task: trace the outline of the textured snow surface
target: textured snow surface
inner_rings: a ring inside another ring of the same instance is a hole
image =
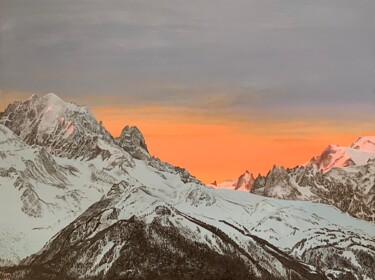
[[[110,184],[93,184],[90,179],[91,173],[88,164],[71,160],[53,157],[40,147],[32,148],[22,143],[20,139],[6,128],[0,124],[0,152],[1,156],[0,165],[0,234],[3,238],[0,238],[0,259],[13,261],[17,261],[39,250],[51,237],[68,224],[94,202],[100,199],[103,194],[109,189]],[[11,142],[3,140],[7,134]]]
[[[135,166],[128,169],[129,177],[111,189],[103,198],[103,202],[109,203],[101,213],[98,222],[99,226],[92,225],[92,230],[86,229],[90,231],[90,238],[94,237],[120,220],[128,220],[135,216],[149,224],[160,214],[158,208],[163,207],[176,214],[170,216],[169,221],[189,238],[198,242],[203,243],[221,253],[222,248],[218,242],[217,238],[191,219],[207,224],[224,232],[242,248],[249,250],[249,243],[253,242],[252,236],[256,236],[289,253],[297,259],[304,260],[304,252],[327,246],[325,254],[331,255],[329,250],[341,250],[348,253],[342,256],[353,262],[352,266],[357,266],[356,260],[350,248],[355,244],[359,250],[370,250],[373,257],[375,229],[375,224],[354,218],[343,213],[331,206],[303,201],[292,201],[280,200],[232,190],[219,190],[192,183],[185,184],[175,175],[164,172],[157,174],[154,169],[141,160],[135,160]],[[109,248],[104,244],[100,252],[105,252]],[[91,275],[95,275],[99,270],[94,270]],[[85,220],[76,223],[86,224]],[[102,253],[98,253],[98,260]]]

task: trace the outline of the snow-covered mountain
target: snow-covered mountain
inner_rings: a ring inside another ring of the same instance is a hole
[[[252,193],[270,197],[297,200],[306,200],[333,205],[343,211],[355,217],[375,222],[375,136],[360,137],[352,143],[350,147],[343,147],[331,145],[324,150],[321,155],[313,158],[308,164],[289,169],[281,167],[275,167],[265,176],[258,176],[251,190]]]
[[[19,267],[0,270],[0,277],[14,279],[167,279],[342,279],[371,279],[375,272],[371,260],[375,259],[375,224],[351,217],[328,205],[309,202],[280,200],[232,190],[220,190],[205,186],[184,169],[163,162],[149,154],[145,140],[137,127],[125,127],[119,138],[114,138],[97,122],[87,108],[64,102],[54,94],[41,97],[34,96],[29,101],[12,103],[0,117],[0,190],[0,258],[15,263],[27,256]],[[371,162],[363,172],[372,172]],[[55,111],[49,112],[49,106]]]
[[[341,168],[334,168],[325,173],[319,172],[317,165],[302,166],[290,169],[285,169],[282,167],[275,167],[265,176],[258,176],[250,192],[256,194],[264,196],[292,200],[305,200],[333,205],[342,211],[355,217],[370,221],[375,222],[375,160],[369,160],[367,164],[358,166],[353,166]]]
[[[234,190],[249,191],[255,181],[254,175],[247,170],[237,178],[235,179],[231,179],[218,183],[215,181],[209,185],[215,188],[222,189],[229,189]]]
[[[178,175],[180,180],[200,183],[184,169],[175,167],[150,156],[143,145],[137,146],[143,137],[137,128],[126,126],[119,139],[114,139],[95,119],[88,108],[65,102],[52,93],[41,97],[34,96],[24,102],[16,102],[10,105],[0,117],[0,214],[0,264],[12,264],[37,251],[54,235],[61,229],[66,226],[93,203],[106,194],[113,184],[125,178],[129,169],[136,167],[136,154],[133,159],[133,152],[137,153],[138,149],[148,156],[147,164],[154,167],[157,173],[163,171]],[[123,148],[125,139],[127,143],[126,149]]]
[[[251,178],[247,181],[247,187],[239,190],[248,190],[252,193],[264,196],[292,200],[304,200],[322,203],[330,204],[355,217],[370,221],[375,222],[375,136],[363,136],[354,141],[349,147],[343,147],[334,145],[330,145],[324,150],[320,156],[313,157],[309,163],[293,168],[285,168],[281,166],[275,166],[270,170],[266,176],[258,175],[255,180],[249,172],[244,173],[240,178]],[[238,189],[238,183],[242,180],[236,179],[213,184],[214,187],[225,189]]]
[[[335,167],[344,167],[356,165],[364,165],[371,159],[375,159],[375,136],[363,136],[354,141],[349,147],[346,147],[334,145],[330,145],[318,156],[313,157],[308,163],[303,165],[306,166],[316,165],[320,171],[327,172]],[[255,182],[255,178],[247,169],[239,178],[226,180],[222,182],[215,181],[209,185],[215,187],[222,189],[249,190]]]
[[[167,186],[156,177],[153,170],[144,165],[142,171],[145,179],[137,181],[132,178],[113,185],[108,194],[95,204],[54,238],[37,254],[27,259],[24,263],[33,267],[53,268],[57,271],[74,278],[80,276],[93,277],[99,279],[115,279],[121,275],[126,278],[171,279],[167,276],[176,273],[182,277],[186,274],[197,277],[211,273],[210,280],[226,273],[232,277],[262,279],[323,279],[330,277],[340,279],[354,275],[360,279],[370,279],[375,271],[369,261],[375,257],[374,224],[352,218],[329,206],[307,202],[294,202],[267,198],[247,193],[212,189],[192,183]],[[165,268],[155,276],[154,267]],[[179,267],[179,263],[184,263],[183,269]],[[235,270],[232,266],[236,262]]]
[[[360,137],[352,143],[350,147],[345,147],[334,145],[329,145],[319,156],[313,157],[307,165],[313,164],[317,165],[319,170],[323,172],[327,172],[335,167],[345,167],[355,165],[363,165],[367,163],[369,159],[375,158],[375,136],[363,136],[365,137]]]

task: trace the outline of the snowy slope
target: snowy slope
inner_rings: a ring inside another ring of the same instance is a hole
[[[85,275],[92,276],[111,271],[118,260],[123,258],[125,240],[108,238],[117,245],[110,248],[105,261],[101,262],[104,252],[109,249],[102,239],[122,221],[128,222],[134,219],[144,225],[146,229],[152,230],[156,222],[161,227],[176,230],[183,234],[185,239],[200,243],[222,254],[226,254],[222,245],[223,239],[222,232],[233,241],[230,246],[236,252],[247,252],[258,261],[260,275],[265,270],[285,279],[289,268],[284,265],[276,255],[291,254],[297,261],[306,261],[304,252],[324,248],[323,255],[332,257],[331,251],[335,250],[354,255],[365,254],[369,259],[375,256],[374,243],[375,224],[356,219],[342,213],[333,207],[309,202],[276,200],[247,193],[214,189],[192,183],[184,184],[174,175],[163,173],[169,180],[164,181],[156,174],[154,169],[141,161],[135,160],[136,165],[128,170],[130,177],[119,184],[114,185],[102,201],[93,206],[45,247],[42,252],[28,260],[28,264],[39,264],[47,262],[62,263],[71,276]],[[319,263],[326,274],[334,272],[341,277],[346,269],[355,274],[356,258],[343,269],[339,263]],[[74,260],[79,266],[72,264],[71,259],[61,258],[57,253],[63,245],[69,255],[77,244],[86,244]],[[364,262],[360,263],[362,274],[369,275],[375,271]],[[70,239],[71,248],[61,244],[66,238]],[[272,245],[282,250],[281,253],[273,249]],[[316,264],[316,259],[312,258],[311,265]],[[351,245],[356,246],[356,250],[351,249]],[[335,258],[340,259],[340,253]],[[92,266],[93,261],[98,266]],[[269,259],[264,263],[264,258]],[[164,217],[160,222],[160,216]]]
[[[0,125],[0,214],[0,259],[5,263],[17,263],[21,259],[40,249],[47,240],[68,224],[94,202],[110,189],[111,184],[105,183],[98,184],[90,180],[90,167],[67,159],[57,159],[50,155],[44,148],[28,146],[6,127]]]

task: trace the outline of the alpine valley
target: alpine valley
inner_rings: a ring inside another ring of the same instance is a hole
[[[375,148],[374,137],[360,138],[349,148],[331,146],[308,164],[291,169],[275,167],[265,176],[254,177],[247,171],[238,179],[226,183],[227,190],[205,185],[183,168],[173,166],[151,155],[140,131],[135,127],[125,126],[120,136],[115,138],[95,118],[88,108],[64,101],[52,93],[40,97],[35,95],[25,101],[12,103],[0,115],[0,226],[0,279],[176,279],[375,279]],[[233,189],[247,190],[242,193]]]

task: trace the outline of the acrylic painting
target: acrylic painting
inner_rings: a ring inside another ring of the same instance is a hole
[[[171,0],[0,0],[0,279],[23,280],[232,280],[252,279],[263,280],[375,280],[375,0]]]

